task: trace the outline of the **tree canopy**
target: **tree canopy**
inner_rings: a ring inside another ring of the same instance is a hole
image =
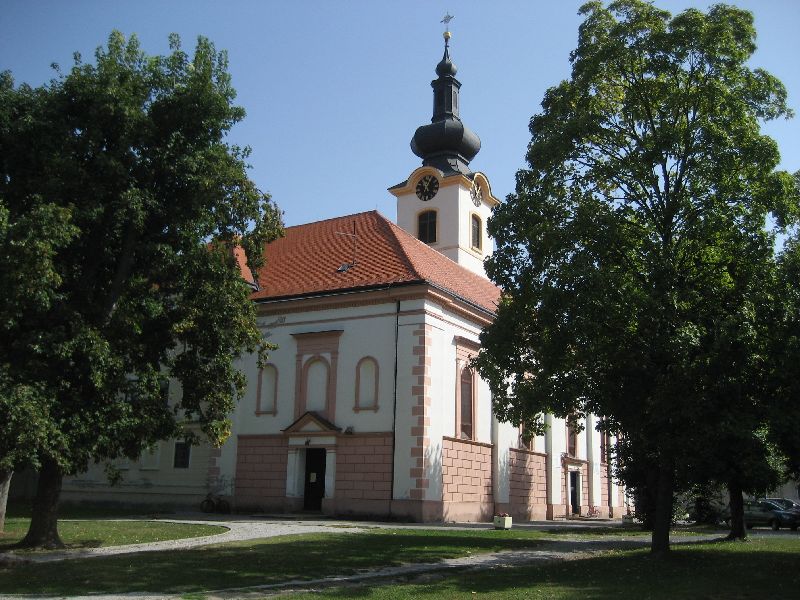
[[[530,429],[543,427],[542,413],[570,416],[592,413],[603,416],[603,426],[624,436],[618,449],[622,475],[630,486],[649,488],[655,503],[653,551],[666,552],[674,491],[689,481],[687,456],[720,427],[720,415],[709,408],[719,406],[736,382],[724,380],[763,369],[759,317],[762,272],[773,269],[774,232],[764,226],[770,213],[781,228],[797,221],[799,200],[790,175],[775,170],[780,158],[775,141],[759,133],[762,120],[791,116],[783,84],[770,74],[747,64],[756,46],[752,14],[731,6],[715,5],[706,13],[691,8],[675,16],[641,0],[621,0],[607,5],[594,1],[584,4],[577,48],[571,53],[572,76],[546,92],[541,111],[530,120],[529,168],[518,173],[516,192],[495,210],[488,226],[497,248],[486,264],[488,274],[504,291],[496,321],[484,332],[477,366],[492,388],[499,414]],[[737,386],[741,406],[754,399],[755,386]]]
[[[261,267],[264,244],[282,234],[281,212],[247,176],[248,149],[227,144],[226,134],[245,114],[236,106],[225,54],[201,37],[192,56],[182,50],[178,36],[170,36],[170,55],[145,55],[136,39],[114,32],[89,64],[76,57],[74,66],[41,87],[15,86],[9,72],[0,79],[0,274],[4,291],[0,304],[0,408],[4,422],[20,424],[0,432],[1,465],[12,466],[24,459],[40,467],[39,489],[27,543],[58,545],[54,511],[62,475],[83,471],[89,462],[122,456],[135,458],[154,441],[174,436],[204,436],[213,444],[221,444],[230,433],[229,416],[246,383],[232,362],[243,350],[262,353],[267,349],[256,326],[255,311],[236,255],[241,251],[254,271]],[[181,385],[171,403],[165,402],[164,383],[172,379]],[[26,457],[8,451],[28,439]]]

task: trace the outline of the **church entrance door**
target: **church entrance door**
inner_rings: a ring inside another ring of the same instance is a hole
[[[305,459],[305,473],[304,506],[304,510],[321,510],[322,497],[324,497],[325,485],[326,449],[307,448]]]
[[[570,502],[572,514],[580,514],[580,473],[577,471],[569,471]]]

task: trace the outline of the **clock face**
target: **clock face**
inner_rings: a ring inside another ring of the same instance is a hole
[[[482,202],[482,194],[480,186],[476,183],[474,183],[470,191],[471,198],[473,203],[476,207],[480,207]]]
[[[420,179],[416,187],[416,194],[419,199],[423,201],[429,201],[437,194],[439,187],[438,179],[432,175],[426,175]]]

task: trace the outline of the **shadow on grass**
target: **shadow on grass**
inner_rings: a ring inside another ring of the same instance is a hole
[[[24,565],[0,571],[0,589],[8,593],[68,595],[79,593],[158,592],[177,593],[241,587],[356,573],[360,570],[416,562],[434,562],[480,552],[532,548],[540,543],[531,536],[516,536],[508,532],[446,532],[382,530],[378,532],[344,534],[340,533],[293,536],[168,552],[154,552]]]
[[[464,571],[437,576],[434,581],[398,585],[351,587],[325,591],[316,595],[328,598],[379,598],[383,599],[465,597],[475,594],[482,598],[510,599],[540,597],[556,599],[579,598],[585,599],[628,598],[672,599],[721,598],[751,599],[796,597],[800,581],[798,566],[799,542],[785,544],[771,540],[766,543],[680,546],[664,559],[653,558],[646,550],[611,553],[581,560],[541,563],[519,567],[503,567],[480,571]]]
[[[614,526],[575,527],[565,526],[542,528],[541,530],[553,535],[558,535],[562,534],[580,537],[605,536],[633,536],[647,538],[651,538],[652,532],[643,529],[637,525],[618,525]],[[703,535],[723,533],[728,533],[728,528],[699,524],[674,526],[670,531],[670,536],[693,535]]]

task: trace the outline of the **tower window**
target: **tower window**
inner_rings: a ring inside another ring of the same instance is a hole
[[[437,211],[429,210],[419,214],[418,219],[418,239],[428,244],[436,243],[437,239],[436,233],[437,225]]]
[[[481,250],[482,248],[482,223],[480,217],[474,214],[471,217],[471,245],[474,249]]]

